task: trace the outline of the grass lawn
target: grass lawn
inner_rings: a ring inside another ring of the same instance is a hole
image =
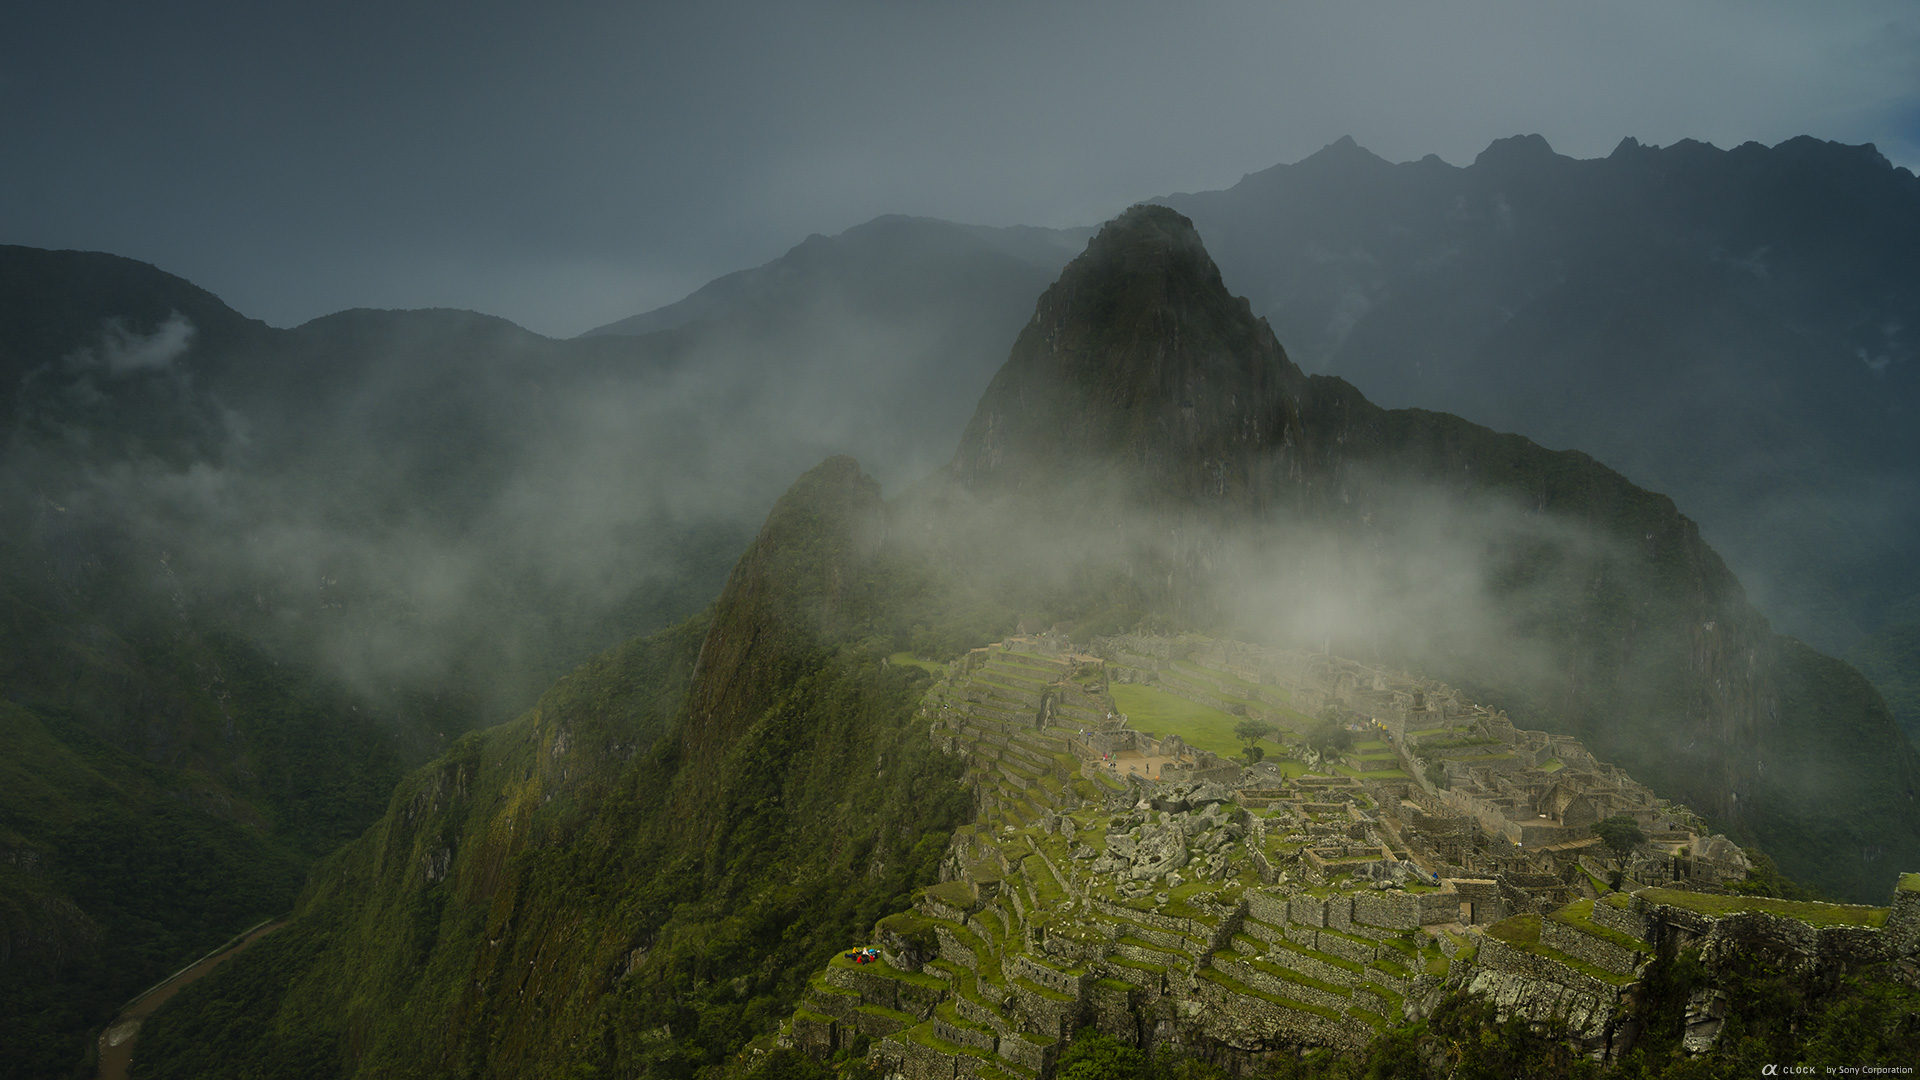
[[[1258,685],[1226,672],[1207,668],[1188,660],[1175,660],[1172,665],[1177,669],[1199,676],[1204,676],[1247,692],[1237,696],[1249,697],[1259,689]]]
[[[1377,780],[1398,779],[1411,779],[1399,768],[1382,769],[1362,771],[1344,763],[1338,763],[1334,767],[1338,775],[1359,779]]]
[[[889,662],[895,665],[903,665],[917,667],[927,671],[937,677],[945,677],[947,670],[947,665],[919,659],[909,652],[902,651],[889,655]]]
[[[1797,919],[1814,926],[1884,926],[1891,909],[1866,906],[1783,900],[1762,897],[1713,895],[1649,887],[1634,894],[1656,903],[1665,904],[1716,916],[1742,911],[1759,911]]]
[[[1234,727],[1244,719],[1147,685],[1132,683],[1115,683],[1109,688],[1120,711],[1126,714],[1133,728],[1160,736],[1177,735],[1189,745],[1231,758],[1238,758],[1244,745],[1234,734]],[[1261,743],[1271,753],[1279,744],[1268,738]]]

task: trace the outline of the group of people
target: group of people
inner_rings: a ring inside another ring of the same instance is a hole
[[[865,964],[878,961],[880,957],[879,950],[875,947],[869,946],[861,949],[845,953],[844,958],[851,960],[858,964]]]
[[[1109,771],[1117,774],[1117,764],[1113,759],[1112,754],[1104,754],[1102,759]],[[1129,773],[1137,773],[1141,770],[1138,765],[1129,764]],[[1154,778],[1150,764],[1146,774],[1149,779]]]

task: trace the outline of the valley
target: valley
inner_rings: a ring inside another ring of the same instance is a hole
[[[1009,1080],[1071,1067],[1076,1033],[1209,1069],[1287,1069],[1326,1050],[1349,1062],[1478,1026],[1545,1054],[1651,1076],[1701,1053],[1726,1062],[1870,1006],[1888,1046],[1905,1046],[1913,970],[1911,868],[1920,864],[1920,755],[1862,672],[1778,632],[1690,511],[1593,457],[1421,408],[1381,408],[1344,379],[1297,366],[1252,302],[1231,292],[1192,218],[1142,203],[1093,232],[973,229],[895,217],[822,239],[654,314],[562,343],[469,312],[350,312],[277,331],[148,266],[85,254],[0,250],[0,273],[38,306],[0,310],[12,408],[5,464],[5,789],[0,791],[0,962],[14,1075],[43,1075],[83,1056],[125,996],[260,918],[295,908],[286,925],[177,994],[142,1024],[133,1076],[738,1075],[796,1069]],[[1809,996],[1752,994],[1771,971],[1807,982]],[[1885,649],[1875,678],[1901,686],[1905,654]]]

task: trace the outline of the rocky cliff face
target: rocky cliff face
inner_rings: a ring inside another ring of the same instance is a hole
[[[1464,168],[1437,159],[1391,164],[1345,139],[1302,161],[1253,173],[1229,190],[1162,199],[1193,219],[1232,287],[1244,291],[1306,371],[1345,377],[1381,405],[1442,410],[1555,447],[1579,447],[1646,487],[1673,495],[1730,563],[1775,624],[1827,651],[1844,649],[1915,593],[1920,517],[1907,509],[1919,455],[1909,420],[1920,386],[1911,340],[1920,294],[1920,182],[1873,149],[1803,138],[1722,149],[1691,140],[1654,148],[1626,138],[1609,156],[1581,161],[1559,154],[1537,135],[1499,140]]]
[[[976,492],[1007,491],[1025,486],[1070,487],[1116,471],[1127,479],[1124,495],[1178,500],[1218,500],[1239,507],[1274,490],[1276,455],[1299,437],[1299,403],[1305,381],[1262,320],[1254,320],[1245,300],[1229,295],[1188,219],[1164,208],[1141,206],[1106,226],[1041,297],[1034,314],[975,410],[950,469],[957,481]]]
[[[1876,896],[1889,866],[1920,860],[1920,761],[1863,680],[1844,665],[1776,636],[1682,510],[1577,451],[1556,451],[1437,412],[1380,409],[1339,378],[1302,376],[1243,300],[1230,296],[1188,219],[1162,207],[1136,207],[1106,226],[1049,292],[980,405],[949,471],[915,498],[955,560],[1008,582],[1005,588],[1048,597],[1044,622],[1101,610],[1088,593],[1119,588],[1137,608],[1183,625],[1230,626],[1417,668],[1509,707],[1528,724],[1574,734],[1663,793],[1696,806],[1742,839],[1776,852],[1785,867],[1844,895]],[[1007,574],[1007,569],[1050,564],[1053,573]]]
[[[747,729],[790,689],[799,672],[818,662],[819,654],[858,631],[861,620],[872,616],[875,561],[885,532],[879,485],[850,458],[835,456],[808,472],[776,503],[758,537],[738,561],[713,609],[711,625],[701,646],[689,700],[687,721],[677,736],[688,779],[683,810],[696,822],[700,805],[711,798],[720,767]]]
[[[1888,863],[1920,863],[1913,817],[1896,780],[1913,765],[1883,713],[1858,706],[1841,671],[1770,636],[1718,559],[1674,506],[1576,452],[1554,453],[1441,414],[1379,410],[1339,380],[1302,380],[1247,308],[1229,296],[1182,218],[1142,208],[1114,223],[1065,276],[984,402],[952,467],[886,513],[852,462],[834,459],[801,479],[736,570],[710,624],[627,646],[564,680],[522,721],[474,738],[405,786],[379,827],[317,874],[299,920],[181,998],[180,1017],[210,1016],[221,987],[258,974],[277,987],[219,1037],[143,1033],[143,1054],[171,1053],[176,1076],[259,1052],[259,1032],[307,1026],[342,1055],[343,1075],[550,1074],[576,1061],[638,1073],[685,1075],[765,1031],[824,956],[856,939],[953,855],[1019,864],[1031,905],[1061,902],[1048,844],[1018,851],[1018,834],[1078,784],[1058,758],[1065,737],[1009,739],[993,768],[1034,798],[995,834],[947,847],[968,800],[913,711],[927,685],[919,671],[881,661],[926,623],[957,617],[955,580],[976,582],[1046,623],[1101,605],[1140,603],[1132,621],[1251,622],[1323,601],[1368,661],[1409,653],[1427,671],[1506,708],[1529,727],[1567,730],[1654,786],[1680,785],[1711,814],[1725,806],[1790,869],[1815,865],[1834,889],[1879,894],[1887,872],[1852,853],[1871,848]],[[1137,939],[1208,986],[1135,988],[1282,1032],[1296,1021],[1358,1039],[1384,1014],[1362,1000],[1401,1001],[1422,972],[1383,952],[1419,922],[1354,933],[1356,902],[1303,914],[1307,949],[1365,968],[1340,1009],[1271,1012],[1278,981],[1334,993],[1251,963],[1294,940],[1295,916],[1240,907],[1212,850],[1192,909]],[[1086,1000],[1136,1016],[1130,992],[1071,969],[1077,921],[1133,917],[1094,906],[1059,920],[1057,964],[1001,969],[1002,988],[1058,1030]],[[874,1030],[947,999],[894,986],[845,1007]],[[1745,777],[1853,777],[1851,805],[1811,788],[1741,786]],[[1024,1068],[1044,1070],[1046,1046],[1024,1038],[1011,1044]],[[1235,919],[1267,925],[1258,943],[1228,942]],[[1791,744],[1791,765],[1761,755],[1749,774],[1746,754]],[[1824,869],[1805,856],[1808,846],[1843,853]],[[1226,824],[1185,822],[1226,845]],[[1274,637],[1317,625],[1265,621]],[[1223,945],[1252,959],[1207,961]],[[1799,827],[1815,841],[1789,852]]]

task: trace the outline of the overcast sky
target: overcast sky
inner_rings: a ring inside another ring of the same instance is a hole
[[[241,312],[286,326],[344,307],[459,306],[500,314],[546,334],[567,335],[674,300],[718,274],[767,261],[802,239],[896,211],[988,224],[1092,225],[1142,197],[1230,186],[1246,173],[1301,158],[1345,133],[1392,161],[1435,154],[1463,165],[1495,137],[1538,131],[1563,154],[1603,156],[1625,135],[1662,146],[1688,136],[1725,146],[1805,135],[1877,146],[1898,165],[1920,168],[1920,4],[1901,2],[1509,2],[1150,3],[1100,2],[544,3],[101,3],[69,1],[12,8],[0,22],[0,242],[104,250],[148,261],[215,291]]]

